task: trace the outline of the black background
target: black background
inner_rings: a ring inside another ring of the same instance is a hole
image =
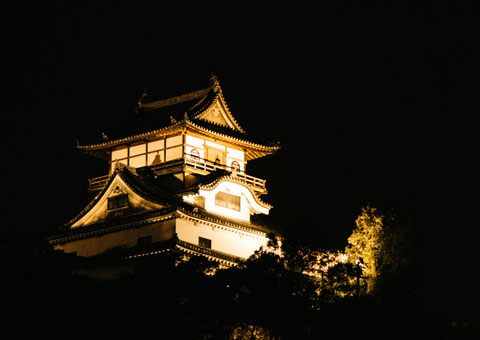
[[[477,144],[478,42],[474,35],[475,9],[471,3],[438,1],[420,5],[416,2],[335,1],[311,6],[274,5],[262,7],[237,2],[230,6],[187,4],[147,6],[99,2],[57,3],[53,6],[12,10],[13,23],[6,28],[5,71],[8,86],[2,118],[5,158],[2,162],[6,217],[1,229],[40,233],[54,230],[74,216],[86,203],[87,178],[107,174],[106,164],[78,153],[75,148],[76,139],[101,133],[116,121],[133,115],[136,102],[143,90],[164,98],[207,87],[211,72],[218,76],[229,108],[248,134],[270,141],[280,141],[282,148],[277,154],[248,163],[248,173],[267,180],[268,195],[265,200],[274,205],[271,214],[272,221],[286,229],[306,225],[317,230],[325,245],[344,247],[362,206],[368,203],[383,208],[394,207],[405,211],[414,219],[423,243],[426,282],[428,287],[427,307],[436,313],[459,316],[473,315],[478,294],[475,282],[477,263]]]

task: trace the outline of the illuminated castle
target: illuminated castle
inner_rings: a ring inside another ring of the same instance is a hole
[[[145,93],[138,102],[137,113],[123,131],[109,132],[96,142],[77,146],[80,151],[102,159],[109,163],[109,174],[89,180],[89,191],[98,192],[95,197],[83,210],[56,233],[49,237],[49,241],[55,248],[84,257],[90,257],[105,254],[117,254],[125,259],[155,254],[174,248],[188,254],[201,255],[229,266],[249,257],[254,251],[267,244],[274,230],[255,220],[255,214],[268,214],[272,206],[262,201],[261,195],[267,193],[264,180],[246,174],[246,166],[249,161],[274,153],[279,149],[279,145],[255,141],[247,137],[245,132],[235,119],[227,106],[218,80],[213,75],[210,87],[172,98],[147,102]]]

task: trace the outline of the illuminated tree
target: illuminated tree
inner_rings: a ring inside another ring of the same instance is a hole
[[[383,253],[383,226],[384,216],[379,213],[377,209],[368,205],[362,209],[362,212],[355,222],[356,226],[348,240],[348,245],[346,249],[346,253],[351,262],[363,261],[363,271],[366,276],[367,282],[367,293],[372,292],[378,275],[378,271]]]

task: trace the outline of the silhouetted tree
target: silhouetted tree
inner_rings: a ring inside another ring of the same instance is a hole
[[[358,267],[354,264],[350,262],[346,262],[344,263],[340,262],[329,268],[325,276],[320,281],[320,298],[322,302],[332,303],[338,302],[346,298],[352,298],[357,295],[357,289],[360,289],[360,294],[364,293],[366,289],[366,281],[361,278],[359,287],[357,287],[357,275],[362,274],[358,272]]]
[[[416,308],[419,302],[418,300],[421,289],[419,259],[420,255],[419,240],[414,222],[407,214],[394,210],[390,210],[383,215],[382,251],[378,269],[378,276],[373,293],[381,303],[395,309],[402,308],[406,308],[409,304],[411,308]]]

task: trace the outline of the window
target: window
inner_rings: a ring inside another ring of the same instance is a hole
[[[241,197],[227,193],[219,191],[215,196],[215,204],[218,206],[224,207],[230,209],[238,211],[240,211],[240,205]]]
[[[219,164],[217,165],[225,164],[225,153],[223,150],[219,150],[214,148],[207,148],[206,151],[206,159],[211,162],[214,163]]]
[[[123,194],[119,195],[108,198],[108,210],[112,210],[128,207],[128,195],[126,194]]]
[[[240,171],[240,164],[236,161],[232,161],[231,166],[232,171]]]
[[[211,241],[212,240],[208,239],[202,237],[199,237],[199,246],[206,248],[210,248],[211,250]]]
[[[190,153],[190,155],[191,159],[196,160],[200,160],[200,154],[198,150],[194,149],[192,149]]]

